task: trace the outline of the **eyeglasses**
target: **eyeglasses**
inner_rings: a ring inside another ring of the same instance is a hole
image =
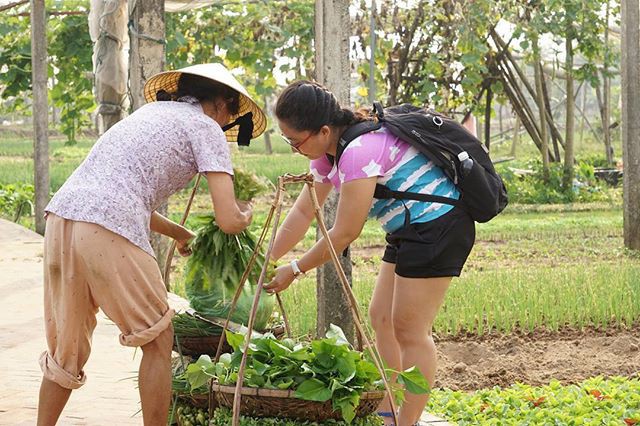
[[[309,138],[317,133],[318,132],[311,132],[308,136],[304,138],[301,142],[296,144],[288,138],[288,137],[281,133],[281,136],[287,144],[291,146],[291,148],[297,152],[298,153],[302,153],[299,148],[305,143],[307,142]]]

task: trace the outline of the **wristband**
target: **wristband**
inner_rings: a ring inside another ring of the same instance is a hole
[[[296,260],[294,260],[290,262],[291,267],[293,272],[294,278],[298,278],[305,275],[305,272],[301,271],[300,267],[299,269],[298,261]]]

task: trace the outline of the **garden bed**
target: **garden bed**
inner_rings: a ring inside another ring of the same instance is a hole
[[[629,329],[612,328],[604,330],[587,329],[583,331],[566,328],[556,332],[550,332],[540,329],[532,333],[514,333],[510,335],[488,334],[482,337],[468,335],[442,339],[437,342],[439,362],[435,387],[444,387],[455,390],[476,390],[496,386],[505,387],[518,382],[537,386],[547,384],[554,378],[563,384],[576,383],[594,376],[623,376],[630,377],[640,373],[640,325]]]

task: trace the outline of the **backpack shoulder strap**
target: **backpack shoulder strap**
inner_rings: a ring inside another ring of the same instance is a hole
[[[452,205],[467,211],[466,207],[464,203],[461,199],[456,199],[435,195],[400,191],[396,191],[380,184],[376,184],[374,195],[374,198],[379,199],[417,200],[418,201]]]
[[[363,121],[355,124],[346,129],[340,137],[338,144],[335,158],[327,153],[327,157],[332,164],[337,164],[341,158],[342,154],[350,142],[362,135],[370,132],[378,130],[382,127],[382,123],[377,121]]]

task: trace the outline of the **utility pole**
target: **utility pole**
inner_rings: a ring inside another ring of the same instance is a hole
[[[143,92],[144,85],[147,79],[164,69],[165,61],[165,19],[164,0],[129,0],[129,35],[130,39],[129,70],[130,93],[133,109],[137,109],[145,103]],[[160,234],[152,233],[151,243],[161,270],[164,270],[164,265],[168,243]],[[165,204],[156,210],[163,215],[167,215],[167,205]]]
[[[349,52],[350,21],[348,10],[349,0],[316,0],[315,7],[315,14],[316,80],[325,86],[335,94],[341,106],[346,107],[350,106],[350,75]],[[348,300],[344,293],[336,270],[332,263],[328,263],[317,269],[317,299],[318,303],[317,324],[317,334],[322,337],[331,323],[341,327],[350,341],[354,343],[354,326]],[[335,221],[337,209],[338,195],[333,190],[325,203],[323,211],[324,218],[328,227],[332,227]],[[345,256],[340,256],[340,262],[350,282],[352,265],[348,251]],[[318,238],[322,237],[318,231]]]
[[[621,6],[622,28],[622,126],[624,173],[623,177],[624,209],[624,243],[627,248],[640,250],[640,24],[640,5],[638,0],[622,0]]]
[[[31,42],[32,64],[33,121],[34,131],[34,172],[35,194],[35,218],[36,230],[39,234],[44,235],[45,228],[44,209],[48,203],[50,187],[49,170],[48,125],[47,50],[45,0],[31,0]]]
[[[376,0],[371,0],[370,25],[370,50],[369,73],[369,101],[371,105],[376,101],[376,94],[375,71],[376,68],[375,63],[375,54],[376,44],[375,27],[376,5]]]

